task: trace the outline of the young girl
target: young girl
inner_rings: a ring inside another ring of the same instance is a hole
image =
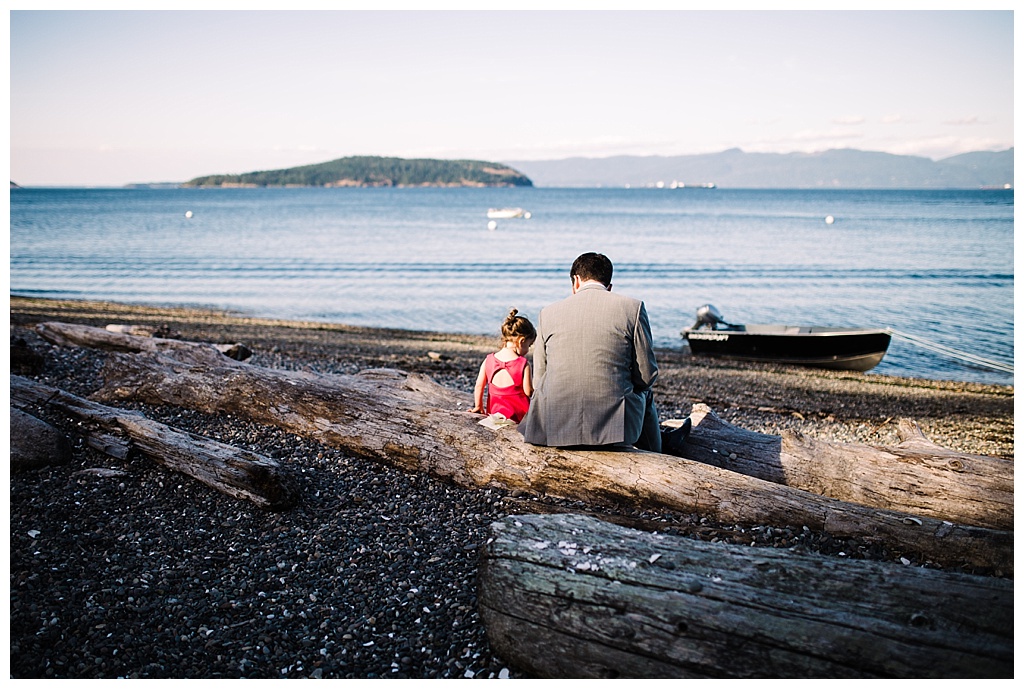
[[[518,315],[517,309],[512,308],[501,327],[503,347],[498,351],[488,355],[481,365],[474,393],[475,406],[469,411],[491,415],[498,413],[518,424],[526,414],[533,391],[530,365],[525,357],[537,336],[535,328],[527,318]],[[483,401],[486,389],[488,398],[486,408]]]

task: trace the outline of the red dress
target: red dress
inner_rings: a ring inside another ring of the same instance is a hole
[[[530,398],[523,391],[524,369],[528,362],[525,357],[520,356],[513,360],[505,362],[498,359],[492,352],[485,358],[485,374],[488,386],[488,396],[486,414],[500,413],[507,418],[517,423],[523,419],[529,407]],[[502,369],[506,370],[512,378],[514,385],[503,387],[495,386],[492,382],[495,373]]]

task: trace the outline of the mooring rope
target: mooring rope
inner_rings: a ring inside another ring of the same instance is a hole
[[[938,343],[934,342],[890,328],[885,329],[892,336],[906,341],[921,347],[952,358],[959,359],[966,362],[1004,372],[1013,373],[1014,369],[1012,365],[1007,364],[968,353],[962,352]]]

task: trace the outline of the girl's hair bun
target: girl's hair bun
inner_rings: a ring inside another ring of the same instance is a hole
[[[518,315],[518,309],[511,308],[508,315],[504,321],[501,328],[503,340],[508,340],[512,338],[521,336],[530,339],[536,339],[536,331],[533,325],[527,318]]]

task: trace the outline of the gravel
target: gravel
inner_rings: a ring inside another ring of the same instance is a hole
[[[75,441],[73,462],[11,475],[10,660],[12,678],[465,678],[527,677],[492,653],[476,607],[477,551],[493,521],[512,513],[576,511],[630,526],[688,537],[844,557],[911,561],[900,553],[806,529],[722,524],[701,516],[593,505],[496,489],[466,490],[436,479],[350,456],[341,450],[228,415],[203,414],[178,408],[125,404],[161,422],[278,459],[300,476],[302,500],[286,512],[269,512],[217,492],[135,454],[119,461]],[[694,362],[678,352],[664,351],[657,399],[664,417],[683,416],[696,401],[706,402],[726,421],[757,431],[777,433],[785,427],[832,440],[893,443],[896,418],[912,415],[934,441],[964,451],[1013,457],[1013,388]],[[494,338],[257,321],[233,314],[12,298],[11,339],[27,348],[12,349],[12,371],[83,396],[99,387],[103,352],[50,346],[30,329],[38,320],[159,325],[165,335],[218,342],[242,341],[256,352],[252,364],[342,374],[380,365],[427,373],[445,385],[471,392],[477,366]],[[73,434],[73,423],[38,409],[35,413]],[[14,356],[15,351],[36,353],[42,360]]]

